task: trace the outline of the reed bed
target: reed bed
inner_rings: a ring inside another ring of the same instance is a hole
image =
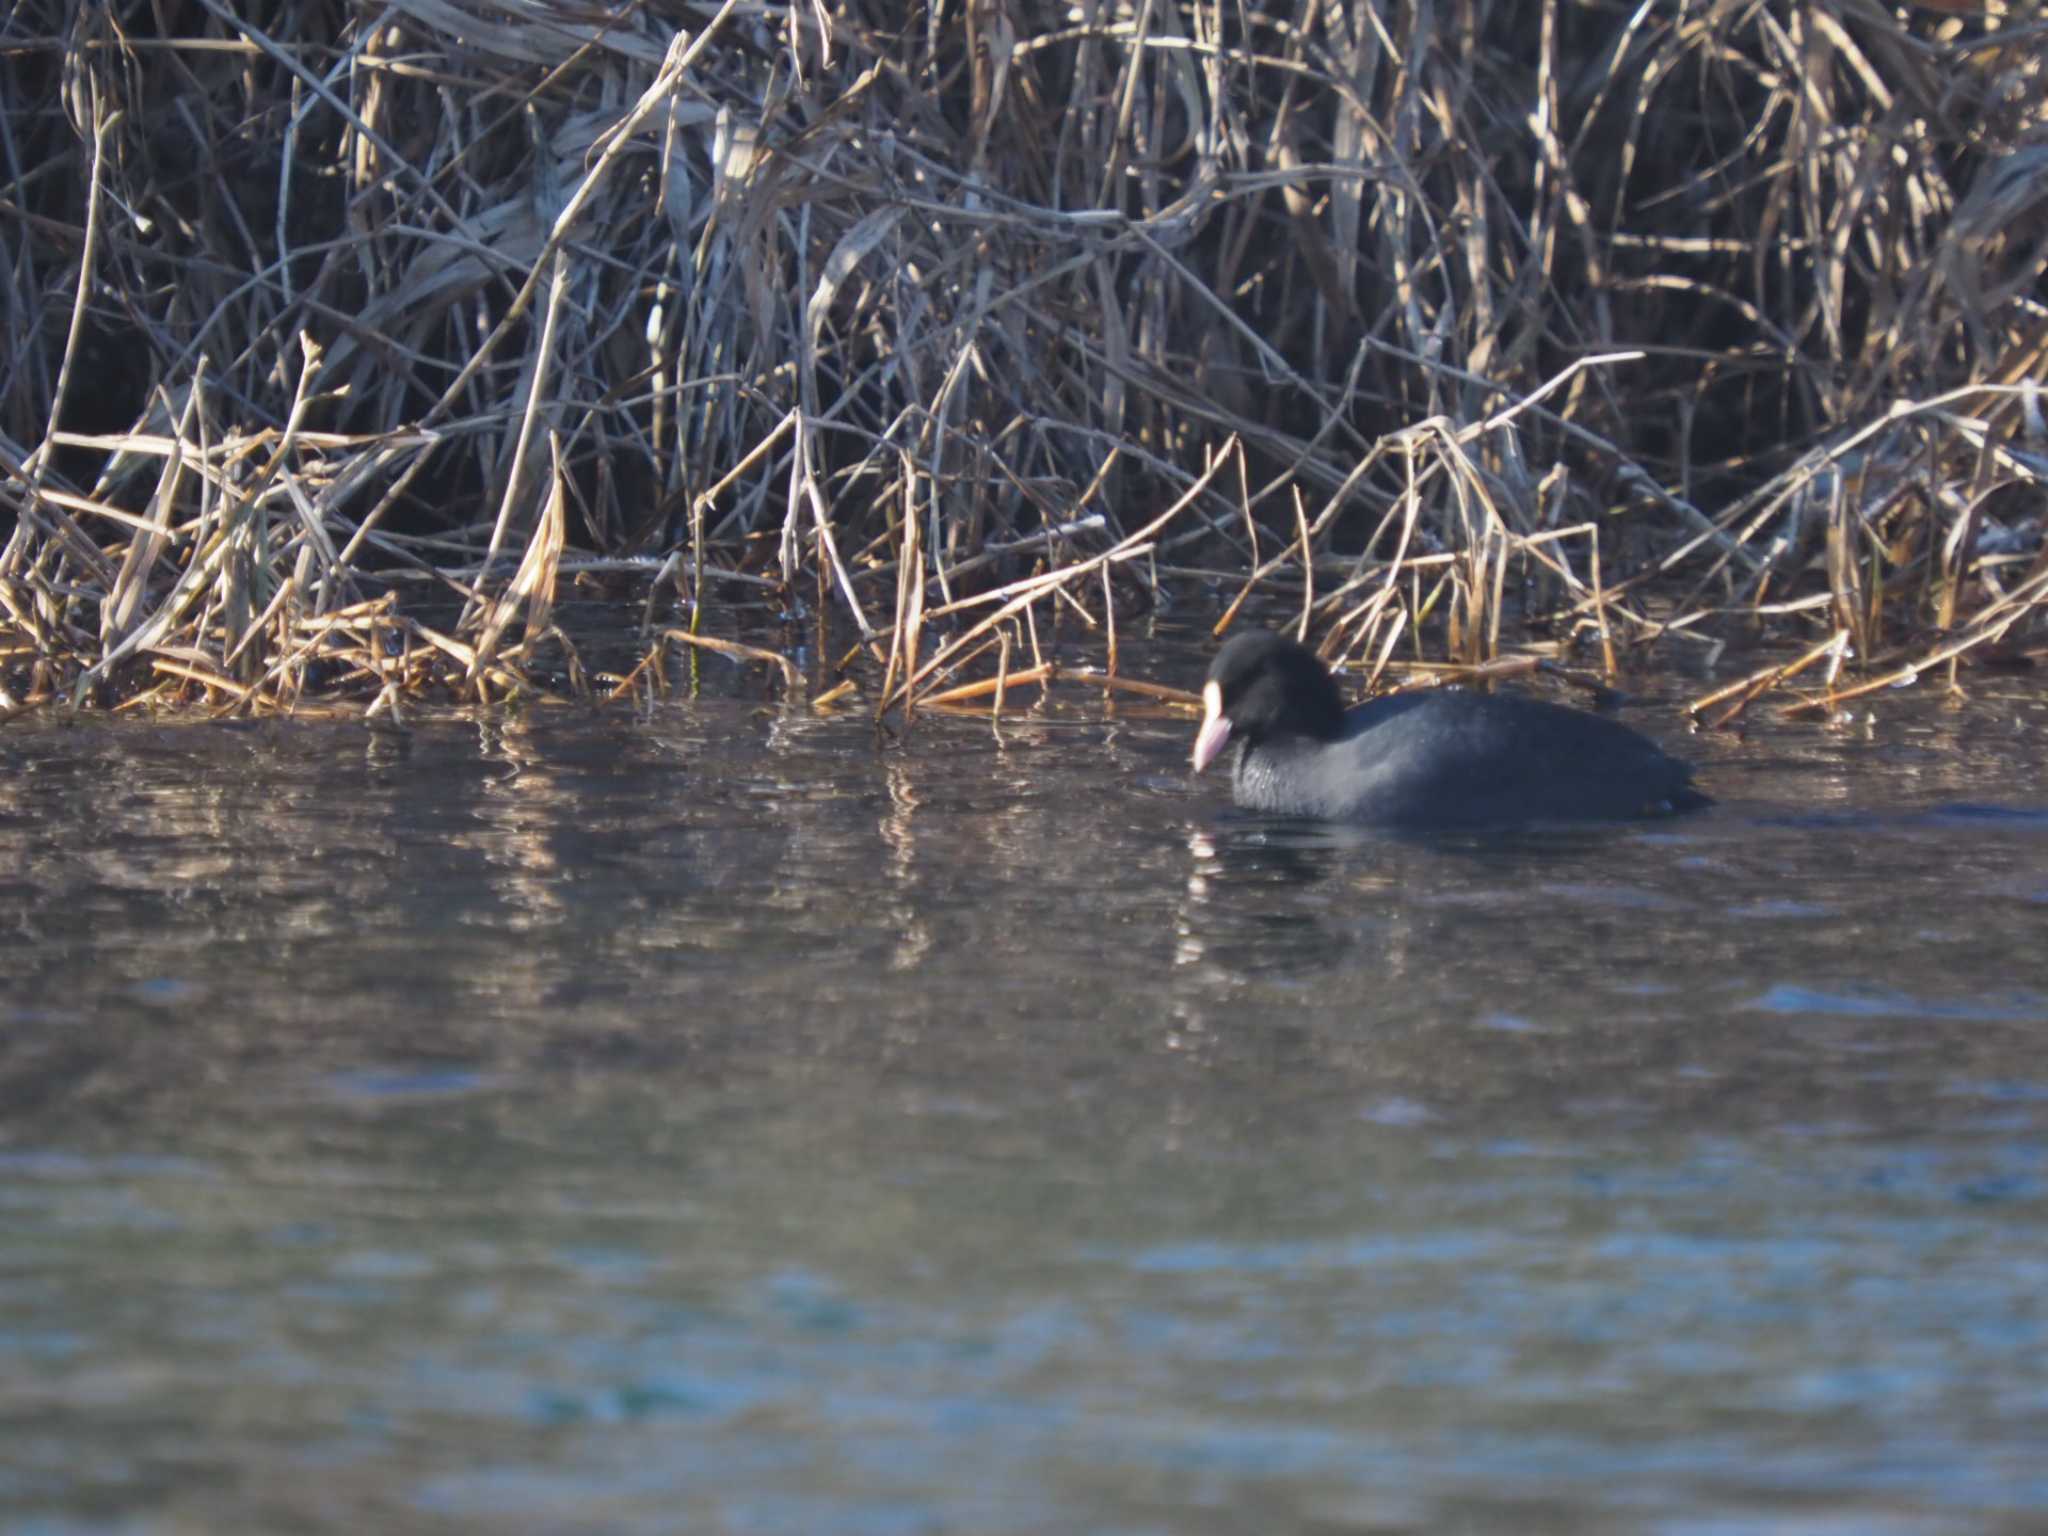
[[[0,17],[0,530],[0,712],[54,701],[263,713],[341,698],[392,712],[419,700],[644,695],[680,686],[682,654],[725,649],[794,695],[881,712],[1006,703],[1063,677],[1122,687],[1117,632],[1153,612],[1284,615],[1367,675],[1546,656],[1610,678],[1661,649],[1784,642],[1786,655],[1697,701],[1718,722],[1765,697],[1823,711],[1863,690],[2048,655],[2042,379],[2048,344],[2048,21],[1998,0],[1669,0],[1639,7],[1557,0],[1285,0],[1263,11],[1190,0],[974,0],[915,9],[866,0],[359,0],[235,8],[218,0],[22,0]],[[563,599],[588,590],[630,596],[646,614],[637,665],[586,668]]]

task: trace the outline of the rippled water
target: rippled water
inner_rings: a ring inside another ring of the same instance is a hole
[[[673,705],[644,720],[556,711],[387,732],[328,722],[205,727],[19,720],[0,739],[0,1517],[17,1530],[937,1532],[2033,1532],[2048,1526],[2048,922],[2048,695],[2028,678],[1983,681],[1969,704],[1897,694],[1854,727],[1757,725],[1749,739],[1679,742],[1670,710],[1631,715],[1696,758],[1723,805],[1700,817],[1636,827],[1433,841],[1320,831],[1238,818],[1183,772],[1189,725],[1065,704],[1035,723],[921,719],[907,740],[737,696]],[[1193,648],[1130,646],[1125,665],[1186,682]]]

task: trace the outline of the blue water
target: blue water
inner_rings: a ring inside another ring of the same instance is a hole
[[[628,719],[560,712],[370,734],[351,724],[10,726],[0,737],[0,912],[11,936],[0,1014],[0,1521],[11,1531],[1403,1532],[2033,1532],[2048,1526],[2048,796],[2038,778],[2048,706],[2022,689],[1957,706],[1906,696],[1854,728],[1759,724],[1745,740],[1682,742],[1724,804],[1679,823],[1441,842],[1323,832],[1235,818],[1182,773],[1188,725],[1075,703],[1006,727],[930,718],[892,747],[866,726],[727,696]]]

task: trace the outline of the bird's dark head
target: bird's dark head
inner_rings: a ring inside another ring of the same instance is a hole
[[[1226,643],[1212,662],[1203,691],[1204,717],[1193,751],[1193,770],[1201,773],[1231,740],[1248,746],[1289,735],[1325,741],[1337,739],[1343,732],[1344,707],[1337,685],[1325,665],[1308,649],[1271,632],[1242,633]]]

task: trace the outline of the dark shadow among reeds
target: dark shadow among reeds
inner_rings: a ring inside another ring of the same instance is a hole
[[[879,710],[1008,697],[1056,676],[1050,633],[1089,632],[1112,679],[1118,622],[1197,593],[1287,612],[1361,668],[1572,653],[1609,675],[1646,648],[1776,638],[1804,651],[1700,702],[1718,720],[1777,689],[1812,708],[1925,671],[2042,656],[2048,335],[2048,22],[2006,4],[1689,0],[1638,8],[1539,0],[1289,4],[1263,11],[1198,3],[752,6],[457,0],[233,7],[211,0],[22,1],[0,17],[0,282],[0,712],[51,699],[270,711],[329,696],[373,701],[658,690],[680,676],[678,645],[752,646],[790,688]],[[632,593],[649,615],[639,666],[587,672],[558,609],[572,581]],[[775,625],[738,622],[766,604],[802,616],[807,666]]]

